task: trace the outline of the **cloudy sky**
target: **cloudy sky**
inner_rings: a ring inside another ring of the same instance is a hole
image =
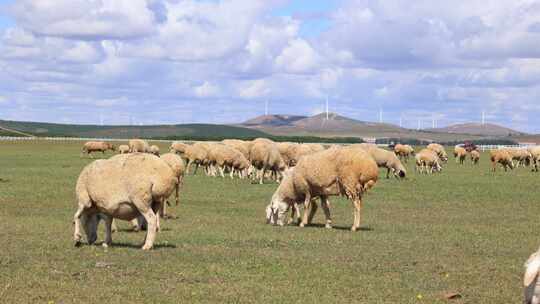
[[[460,1],[282,0],[0,0],[0,119],[86,123],[125,124],[185,123],[192,122],[227,123],[238,122],[264,113],[264,103],[268,100],[269,112],[308,115],[320,112],[328,95],[331,111],[362,120],[378,120],[382,108],[384,121],[416,128],[420,119],[423,127],[430,127],[434,117],[439,126],[460,122],[479,121],[483,110],[487,120],[530,132],[540,132],[540,0],[518,0],[507,1],[471,0]]]

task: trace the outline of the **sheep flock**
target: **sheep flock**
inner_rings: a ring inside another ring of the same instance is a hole
[[[174,217],[167,212],[170,196],[174,194],[175,202],[179,206],[181,190],[186,176],[196,174],[200,170],[209,178],[250,179],[252,184],[278,184],[274,194],[268,198],[268,205],[259,207],[266,216],[266,223],[281,226],[293,224],[303,227],[310,225],[320,203],[326,219],[325,228],[332,228],[331,205],[329,199],[333,196],[343,196],[352,202],[354,219],[350,231],[356,231],[360,228],[362,208],[366,200],[366,193],[375,191],[379,177],[379,169],[386,170],[385,179],[406,180],[410,175],[402,164],[413,158],[417,174],[440,174],[448,160],[448,154],[442,145],[434,143],[415,149],[409,145],[397,144],[390,151],[373,144],[330,145],[283,142],[276,142],[262,137],[251,141],[235,139],[227,139],[220,142],[172,142],[167,153],[161,153],[158,146],[149,144],[146,140],[134,139],[117,147],[107,142],[92,141],[84,144],[81,157],[86,154],[91,158],[93,152],[101,152],[103,156],[108,149],[119,153],[107,159],[95,160],[85,167],[78,178],[76,187],[77,209],[73,218],[75,246],[82,245],[83,232],[89,245],[97,240],[97,228],[101,220],[105,223],[105,235],[103,246],[112,246],[112,233],[116,230],[114,219],[130,221],[136,230],[147,229],[143,250],[151,249],[157,234],[161,229],[160,219]],[[528,167],[537,172],[540,161],[540,147],[524,148],[503,148],[489,151],[492,172],[500,167],[506,171]],[[531,256],[525,265],[526,269],[524,280],[526,303],[540,303],[540,284],[537,277],[540,272],[540,250]],[[452,153],[457,164],[475,166],[480,162],[480,152],[475,149],[467,149],[456,145]]]

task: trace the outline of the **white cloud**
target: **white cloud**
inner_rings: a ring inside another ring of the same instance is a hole
[[[242,85],[238,90],[240,97],[248,99],[256,98],[264,96],[270,93],[270,89],[268,86],[267,82],[264,80],[256,80],[254,81],[250,81]]]
[[[220,92],[220,90],[218,86],[214,85],[207,81],[206,80],[203,84],[194,88],[195,95],[198,97],[204,98],[209,97],[213,97],[217,96]]]

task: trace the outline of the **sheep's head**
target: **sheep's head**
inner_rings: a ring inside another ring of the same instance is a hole
[[[97,240],[98,217],[98,216],[99,215],[95,214],[90,215],[86,213],[83,213],[80,218],[81,225],[86,235],[88,244],[91,245]]]
[[[285,215],[287,212],[290,205],[283,200],[276,194],[272,198],[271,202],[266,208],[266,215],[267,223],[274,225],[285,226]]]
[[[113,144],[109,143],[108,146],[110,150],[115,151],[116,151],[116,148]]]

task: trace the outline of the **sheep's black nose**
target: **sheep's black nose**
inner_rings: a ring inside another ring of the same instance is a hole
[[[406,175],[404,171],[400,171],[399,174],[399,175],[401,178],[405,178]]]

